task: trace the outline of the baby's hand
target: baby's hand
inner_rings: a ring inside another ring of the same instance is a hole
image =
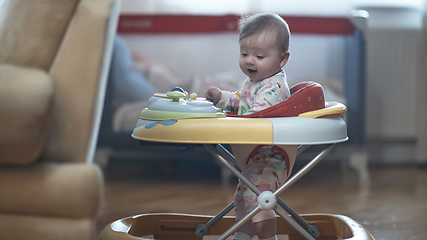
[[[210,86],[205,93],[205,95],[206,99],[214,103],[215,105],[220,101],[221,97],[221,91],[216,87],[214,87]]]

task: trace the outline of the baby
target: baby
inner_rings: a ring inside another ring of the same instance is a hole
[[[247,78],[244,82],[241,90],[236,92],[223,91],[215,87],[209,87],[205,94],[206,98],[214,103],[217,107],[232,111],[237,111],[239,115],[245,115],[253,113],[277,104],[287,99],[290,95],[285,73],[282,68],[286,65],[290,55],[289,48],[290,31],[286,22],[276,14],[267,14],[263,13],[250,16],[240,21],[240,32],[239,39],[240,49],[239,66]],[[247,158],[244,175],[262,191],[274,191],[288,178],[288,161],[286,153],[279,147],[258,146]],[[277,240],[275,214],[273,210],[260,212],[252,218],[252,222],[246,222],[234,235],[233,240],[250,240],[256,232],[259,239],[268,240]],[[256,206],[256,195],[240,181],[235,194],[236,221],[242,218]]]
[[[222,91],[215,87],[209,87],[205,94],[206,98],[214,103],[217,107],[233,111],[237,110],[239,115],[250,114],[274,105],[287,99],[290,95],[289,89],[283,69],[289,59],[290,53],[288,50],[290,34],[288,26],[286,22],[276,14],[259,14],[247,18],[243,18],[240,23],[240,33],[239,37],[240,49],[239,65],[244,74],[248,76],[243,85],[240,91],[234,92]]]

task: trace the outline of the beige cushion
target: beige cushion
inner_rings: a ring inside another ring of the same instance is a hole
[[[4,167],[0,168],[0,191],[8,194],[0,194],[0,212],[5,213],[50,216],[56,216],[78,218],[94,218],[100,206],[103,193],[103,183],[102,174],[96,165],[73,163],[69,164],[53,163],[41,163],[34,166],[26,167]]]
[[[105,84],[99,81],[104,56],[107,24],[111,8],[114,2],[113,0],[85,0],[79,2],[61,46],[49,72],[54,82],[55,88],[52,121],[49,130],[46,146],[42,154],[43,159],[52,161],[79,162],[91,161],[93,159],[87,157],[91,139],[94,129],[94,118],[98,108],[103,106],[98,104],[97,93]]]
[[[0,144],[0,164],[10,164],[21,165],[31,163],[37,159],[42,149],[45,139],[53,93],[53,88],[51,79],[44,71],[36,69],[20,67],[16,67],[8,65],[0,65]]]
[[[71,17],[75,10],[78,0],[57,1],[59,0],[34,0],[30,1],[26,0],[5,0],[5,4],[0,15],[0,63],[7,63],[25,66],[36,67],[48,71],[59,47]]]
[[[9,240],[20,240],[24,239],[39,240],[91,240],[95,239],[94,224],[90,219],[73,219],[45,217],[41,217],[26,215],[0,213],[0,239]]]

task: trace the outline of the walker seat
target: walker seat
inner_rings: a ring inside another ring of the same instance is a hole
[[[273,106],[257,112],[252,114],[244,115],[237,115],[237,112],[233,112],[227,113],[227,116],[234,116],[250,118],[259,118],[282,117],[288,117],[297,116],[302,113],[316,110],[325,108],[325,104],[324,91],[322,86],[318,83],[311,81],[306,82],[302,82],[290,88],[291,96],[285,101]]]
[[[173,240],[181,240],[203,239],[203,236],[221,234],[218,239],[226,239],[242,225],[260,211],[273,209],[281,217],[278,221],[277,234],[288,234],[289,239],[337,239],[370,240],[374,239],[364,228],[347,217],[339,215],[299,215],[279,197],[281,193],[309,171],[329,153],[336,144],[348,140],[344,115],[346,108],[343,104],[336,102],[325,102],[322,86],[313,82],[304,82],[291,88],[292,96],[285,101],[270,108],[248,116],[238,116],[232,113],[223,113],[206,100],[193,97],[188,99],[188,94],[178,87],[165,94],[156,94],[150,100],[148,108],[142,111],[132,135],[143,144],[149,142],[197,145],[202,144],[213,156],[227,168],[258,196],[258,205],[240,221],[224,216],[235,207],[233,202],[214,217],[179,214],[145,214],[119,220],[105,227],[99,239],[146,239],[143,235],[154,235],[154,239]],[[247,157],[236,153],[241,152],[249,152],[260,145],[274,145],[283,149],[289,154],[291,170],[297,155],[304,151],[309,145],[324,145],[328,145],[318,155],[277,189],[274,193],[261,191],[241,173],[242,161],[246,162]],[[221,144],[231,144],[235,156],[227,151]]]

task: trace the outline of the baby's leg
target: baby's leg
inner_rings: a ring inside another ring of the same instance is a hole
[[[233,240],[251,240],[255,233],[255,227],[252,221],[248,221],[236,231],[234,235]]]
[[[253,217],[252,220],[255,231],[259,239],[269,239],[276,236],[276,216],[274,210],[270,210],[264,211],[262,210]],[[257,195],[248,189],[244,193],[244,198],[248,201],[245,201],[246,207],[251,210],[257,206]],[[263,188],[269,185],[271,185],[266,178],[259,178],[259,182],[254,180],[257,179],[252,176],[250,181],[259,187],[261,191],[274,191],[275,189],[268,188]]]
[[[239,220],[243,218],[247,213],[248,212],[244,202],[244,184],[239,179],[239,183],[236,190],[234,198],[235,211],[236,215],[236,220]],[[254,225],[252,221],[247,221],[244,225],[239,228],[234,235],[233,240],[250,240],[254,234],[255,233],[255,229]]]
[[[278,239],[274,237],[276,236],[276,220],[275,218],[273,219],[268,219],[263,221],[257,222],[254,223],[255,229],[257,233],[259,239]]]
[[[268,211],[262,211],[253,217],[252,221],[248,221],[236,231],[234,235],[233,240],[251,240],[256,231],[259,239],[267,239],[275,237],[276,231],[276,223],[275,214],[272,209]],[[250,190],[249,190],[240,180],[236,190],[234,200],[236,216],[236,220],[240,220],[251,210],[257,205],[256,198],[257,196]]]
[[[273,148],[265,147],[259,150],[258,152],[248,159],[248,162],[246,174],[249,180],[262,191],[269,191],[274,192],[282,182],[282,179],[287,179],[287,159],[281,151]],[[276,220],[275,213],[272,209],[267,211],[261,211],[252,218],[252,222],[254,222],[255,229],[259,239],[276,239]],[[244,192],[244,196],[246,207],[252,209],[257,205],[257,197],[252,191],[248,189],[249,190]]]

